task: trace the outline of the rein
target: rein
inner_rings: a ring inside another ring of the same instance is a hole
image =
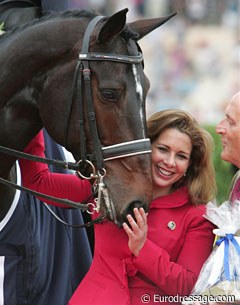
[[[15,183],[9,181],[0,177],[0,183],[1,183],[7,186],[12,187],[21,191],[24,191],[32,195],[40,197],[43,199],[49,199],[53,201],[67,205],[74,208],[80,208],[81,210],[85,210],[88,214],[93,214],[96,208],[95,209],[95,204],[91,203],[92,202],[87,202],[91,197],[86,200],[85,203],[80,203],[76,202],[66,199],[62,199],[47,195],[44,194],[19,185]],[[106,216],[105,215],[101,215],[95,219],[81,225],[75,224],[70,224],[64,221],[44,202],[43,203],[44,205],[53,216],[59,221],[65,225],[75,228],[82,228],[89,227],[94,224],[100,223],[104,220]]]
[[[0,177],[0,183],[9,187],[12,187],[21,191],[24,191],[34,196],[41,197],[41,199],[47,199],[59,203],[69,206],[73,208],[77,208],[87,212],[89,214],[93,214],[96,209],[95,204],[91,202],[87,202],[93,197],[91,195],[88,199],[81,203],[72,201],[67,199],[63,199],[44,194],[22,186]],[[37,156],[21,152],[22,151],[15,150],[0,146],[0,152],[20,158],[55,166],[63,168],[69,170],[73,170],[77,171],[79,168],[79,164],[70,162],[57,160],[48,158],[44,158]],[[69,224],[64,221],[55,213],[51,209],[44,201],[43,203],[44,205],[53,216],[59,221],[65,225],[75,228],[80,228],[89,227],[94,224],[100,223],[105,219],[105,215],[100,216],[95,219],[81,225],[75,224],[77,225]]]
[[[99,139],[91,87],[91,70],[89,66],[89,61],[109,61],[127,64],[140,64],[143,60],[143,55],[139,51],[137,55],[126,55],[102,53],[88,52],[91,34],[97,24],[104,16],[97,16],[90,21],[84,35],[82,47],[74,74],[72,96],[71,103],[68,104],[66,125],[64,135],[65,143],[64,147],[68,147],[67,142],[70,118],[74,96],[75,95],[80,104],[80,141],[81,145],[80,149],[81,155],[81,160],[75,163],[39,157],[1,146],[0,147],[0,152],[14,156],[18,158],[22,158],[53,165],[77,171],[80,176],[85,179],[95,179],[94,185],[95,189],[94,195],[98,194],[94,200],[96,205],[90,202],[85,204],[73,202],[69,200],[56,198],[40,193],[31,190],[17,185],[0,177],[0,183],[31,193],[40,197],[65,204],[75,208],[79,208],[86,211],[91,214],[95,211],[99,212],[102,197],[105,198],[106,188],[103,179],[106,173],[104,163],[112,160],[151,152],[151,144],[148,138],[139,139],[103,147]],[[86,138],[84,126],[84,110],[82,94],[84,89],[86,93],[86,102],[88,123],[93,143],[93,155],[86,154]],[[82,161],[92,168],[92,173],[87,177],[80,171]],[[77,226],[78,227],[84,227],[89,226],[94,223],[101,222],[107,215],[103,215],[92,221],[86,224]],[[105,202],[107,210],[111,218],[114,218],[113,212],[107,202]],[[92,160],[97,164],[93,166]],[[59,218],[55,214],[54,217]],[[69,225],[74,227],[77,225]],[[54,212],[50,210],[52,214]]]

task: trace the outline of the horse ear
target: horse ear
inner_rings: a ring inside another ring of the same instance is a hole
[[[134,22],[128,23],[128,25],[133,31],[138,33],[139,35],[138,41],[140,39],[152,31],[160,26],[166,22],[171,18],[177,14],[178,13],[174,13],[166,17],[156,18],[140,20],[138,20]]]
[[[110,17],[109,18],[103,26],[98,34],[97,39],[97,43],[104,43],[108,41],[118,34],[124,29],[126,22],[126,15],[128,11],[128,9],[126,8],[116,13]]]

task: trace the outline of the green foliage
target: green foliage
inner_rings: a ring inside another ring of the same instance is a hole
[[[232,179],[235,172],[235,169],[233,165],[229,163],[222,160],[221,158],[221,154],[222,148],[221,139],[220,135],[216,134],[215,127],[216,126],[204,126],[204,127],[212,136],[214,140],[215,146],[214,152],[213,155],[213,162],[215,170],[216,176],[216,181],[218,189],[217,198],[217,202],[220,204],[227,200],[228,198],[230,188]]]

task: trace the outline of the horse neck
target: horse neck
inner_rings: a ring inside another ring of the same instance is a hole
[[[47,75],[47,72],[59,65],[63,65],[65,62],[73,60],[76,64],[77,56],[76,45],[83,33],[81,27],[81,25],[77,19],[72,22],[65,20],[61,21],[57,19],[52,21],[49,19],[48,21],[36,23],[31,26],[21,30],[6,34],[8,36],[0,38],[0,64],[1,68],[0,81],[1,85],[0,92],[0,96],[7,100],[15,93],[28,84],[29,85],[36,76]],[[11,86],[8,85],[10,81]]]
[[[21,103],[17,96],[16,96],[7,103],[0,108],[0,145],[4,147],[11,148],[17,150],[23,151],[29,142],[37,133],[42,127],[42,123],[39,114],[39,110],[35,107],[30,107],[30,101],[27,100],[26,103]],[[12,167],[15,163],[16,157],[4,153],[0,153],[0,177],[7,179]]]
[[[0,38],[0,64],[1,68],[0,79],[0,145],[10,147],[22,151],[27,144],[42,127],[42,121],[39,114],[39,105],[45,82],[52,70],[59,71],[64,63],[72,59],[75,63],[77,59],[77,55],[73,56],[74,51],[74,46],[81,35],[80,31],[78,30],[79,26],[76,21],[70,24],[66,24],[67,21],[53,20],[35,23],[31,26],[27,26],[12,32],[7,33],[4,37]],[[7,158],[6,160],[4,155],[1,162],[0,177],[7,176],[15,160]]]

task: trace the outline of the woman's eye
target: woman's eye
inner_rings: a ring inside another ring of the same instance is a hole
[[[101,90],[101,96],[105,101],[109,101],[113,102],[117,101],[117,95],[115,90],[105,89],[106,90]]]
[[[168,150],[164,147],[158,147],[158,151],[159,150],[163,152],[166,152]]]
[[[180,155],[178,156],[180,159],[187,160],[188,160],[188,157],[185,155]]]

